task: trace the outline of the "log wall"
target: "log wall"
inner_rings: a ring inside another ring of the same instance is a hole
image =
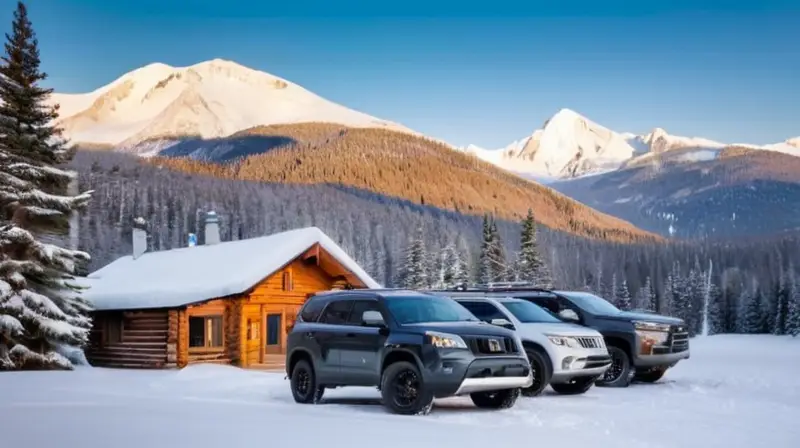
[[[147,310],[139,311],[96,312],[93,316],[94,322],[89,345],[86,350],[87,360],[94,366],[128,368],[158,368],[175,367],[175,364],[168,361],[168,343],[169,323],[168,310]],[[106,333],[110,324],[117,325],[121,324],[120,340],[108,341]]]

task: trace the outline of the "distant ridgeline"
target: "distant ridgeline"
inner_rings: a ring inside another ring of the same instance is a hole
[[[377,280],[388,286],[399,284],[398,275],[407,259],[405,251],[421,226],[426,252],[428,280],[432,285],[442,280],[444,252],[455,253],[467,263],[471,279],[476,279],[482,236],[482,217],[469,216],[349,187],[326,184],[282,184],[223,179],[164,168],[127,154],[80,150],[70,165],[80,173],[80,190],[95,190],[90,206],[80,217],[79,246],[93,256],[91,271],[131,252],[132,219],[140,215],[147,220],[150,250],[162,250],[188,246],[188,234],[195,233],[203,245],[203,234],[199,225],[204,211],[215,210],[221,219],[220,236],[223,241],[248,238],[304,226],[317,225],[346,250]],[[800,266],[800,241],[795,235],[768,242],[754,241],[735,243],[648,243],[626,244],[584,238],[540,226],[538,237],[541,252],[549,265],[557,287],[594,290],[623,306],[655,307],[661,311],[686,318],[694,331],[700,332],[709,261],[713,261],[710,316],[712,332],[782,332],[789,329],[788,312],[793,285],[800,292],[800,273],[792,272]],[[520,224],[500,219],[496,222],[509,265],[519,247]]]

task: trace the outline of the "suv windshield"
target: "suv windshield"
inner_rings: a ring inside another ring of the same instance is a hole
[[[432,296],[430,297],[388,297],[386,301],[386,305],[393,316],[399,324],[409,324],[427,322],[446,322],[469,321],[480,321],[465,308],[453,300],[448,298]]]
[[[567,292],[559,291],[557,293],[565,297],[580,307],[594,314],[607,315],[615,315],[622,311],[606,300],[593,294],[584,292]]]
[[[564,323],[552,315],[542,308],[530,302],[522,300],[516,301],[502,301],[501,304],[522,323]]]

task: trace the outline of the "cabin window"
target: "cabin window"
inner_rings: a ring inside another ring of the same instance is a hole
[[[253,319],[248,319],[247,324],[247,340],[256,340],[260,339],[260,322],[251,320]]]
[[[105,319],[104,334],[104,344],[117,344],[122,342],[123,322],[122,316],[109,316]]]
[[[282,279],[282,289],[285,291],[291,291],[294,289],[293,286],[293,279],[292,272],[288,270],[287,270],[283,272]]]
[[[189,318],[189,348],[221,348],[223,345],[223,320],[222,316],[193,316]]]

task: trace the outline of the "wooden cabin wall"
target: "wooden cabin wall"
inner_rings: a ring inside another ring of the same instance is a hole
[[[309,295],[332,288],[335,283],[334,278],[317,265],[297,259],[258,284],[242,303],[240,325],[241,325],[240,336],[242,353],[237,364],[243,366],[265,363],[263,350],[267,332],[265,319],[268,314],[281,314],[282,329],[280,333],[281,345],[285,354],[286,335],[296,319],[298,311]],[[287,286],[285,273],[289,272],[289,281]],[[280,353],[272,356],[280,357]]]
[[[94,320],[86,353],[87,360],[94,366],[128,368],[162,368],[175,367],[176,363],[168,360],[168,341],[169,325],[168,310],[143,310],[141,311],[118,311],[96,312],[92,316]]]
[[[181,341],[185,341],[187,355],[186,364],[204,363],[231,364],[234,359],[238,359],[238,316],[233,316],[235,299],[216,299],[197,305],[188,306],[185,311],[185,323],[181,322],[179,326],[186,329],[180,332]],[[222,318],[222,344],[214,347],[193,347],[190,341],[191,337],[191,323],[193,318],[218,318]]]

